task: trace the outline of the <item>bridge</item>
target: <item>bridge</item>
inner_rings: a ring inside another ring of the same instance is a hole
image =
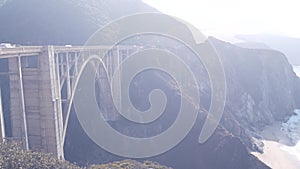
[[[103,117],[107,120],[115,120],[119,117],[112,105],[110,97],[110,87],[107,82],[111,80],[113,73],[120,64],[129,54],[139,50],[139,47],[117,46],[111,49],[107,46],[22,46],[13,48],[0,48],[0,59],[7,59],[8,71],[0,73],[0,75],[8,76],[10,96],[9,94],[10,104],[9,106],[10,110],[9,115],[10,117],[11,137],[20,139],[24,148],[44,152],[52,153],[60,159],[64,159],[64,154],[63,150],[68,124],[68,122],[72,107],[72,103],[73,87],[72,82],[78,77],[78,73],[85,58],[92,55],[103,55],[104,67],[95,67],[97,74],[97,85],[101,94],[106,97],[99,97],[100,108],[104,113]],[[2,101],[0,96],[0,137],[5,139],[7,130],[4,125],[5,121]],[[110,51],[107,53],[102,53],[106,51]]]

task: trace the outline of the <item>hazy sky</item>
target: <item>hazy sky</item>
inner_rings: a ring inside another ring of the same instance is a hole
[[[243,33],[251,34],[256,33],[276,33],[300,38],[300,0],[142,0],[146,3],[167,14],[179,17],[189,22],[207,34],[221,35],[219,34],[228,35]]]

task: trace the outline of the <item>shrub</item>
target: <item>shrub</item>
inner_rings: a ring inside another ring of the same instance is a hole
[[[70,163],[66,161],[61,161],[51,154],[31,151],[27,151],[21,148],[21,146],[17,142],[5,140],[6,141],[0,141],[0,168],[9,169],[85,169]],[[146,161],[142,163],[132,160],[125,160],[123,161],[119,161],[111,163],[98,165],[93,165],[87,168],[90,169],[171,169],[171,168],[164,166],[158,164],[154,162]]]
[[[19,143],[12,141],[0,141],[0,168],[15,169],[21,168],[24,169],[55,169],[59,168],[64,169],[74,169],[78,168],[79,169],[79,167],[70,163],[66,161],[61,161],[59,160],[51,154],[31,151],[27,151],[21,148]]]

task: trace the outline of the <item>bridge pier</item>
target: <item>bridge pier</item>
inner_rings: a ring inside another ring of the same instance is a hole
[[[23,147],[44,152],[48,152],[52,153],[62,160],[63,156],[63,143],[61,143],[62,118],[60,115],[62,114],[59,100],[60,98],[60,89],[58,88],[54,62],[54,53],[52,47],[45,47],[38,56],[27,56],[15,58],[9,58],[9,72],[19,72],[19,74],[15,73],[10,75],[11,107],[12,136],[15,138],[20,138],[23,143]],[[35,59],[37,63],[32,63]]]

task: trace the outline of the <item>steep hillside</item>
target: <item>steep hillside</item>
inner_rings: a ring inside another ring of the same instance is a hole
[[[8,0],[0,9],[0,42],[7,42],[25,45],[45,45],[50,44],[54,45],[79,44],[84,44],[89,37],[102,25],[119,17],[139,12],[145,12],[156,11],[138,0],[115,0],[111,1],[103,0],[53,0],[49,1],[33,0]]]
[[[285,55],[280,52],[272,50],[256,49],[248,49],[240,48],[230,44],[211,38],[211,40],[219,53],[222,59],[227,78],[229,93],[228,106],[233,110],[237,110],[240,105],[246,113],[238,112],[235,115],[247,114],[242,122],[243,123],[252,123],[256,125],[263,124],[267,124],[273,120],[284,120],[285,118],[293,113],[294,109],[300,106],[299,98],[300,94],[299,79],[294,72]]]
[[[293,70],[285,55],[278,51],[263,49],[250,49],[242,48],[213,38],[209,38],[216,48],[222,60],[225,69],[228,91],[226,109],[223,119],[222,124],[226,129],[243,139],[247,135],[259,137],[255,134],[266,126],[276,121],[284,122],[287,118],[293,114],[295,109],[300,107],[300,81]],[[246,138],[245,142],[251,149],[251,145]]]

